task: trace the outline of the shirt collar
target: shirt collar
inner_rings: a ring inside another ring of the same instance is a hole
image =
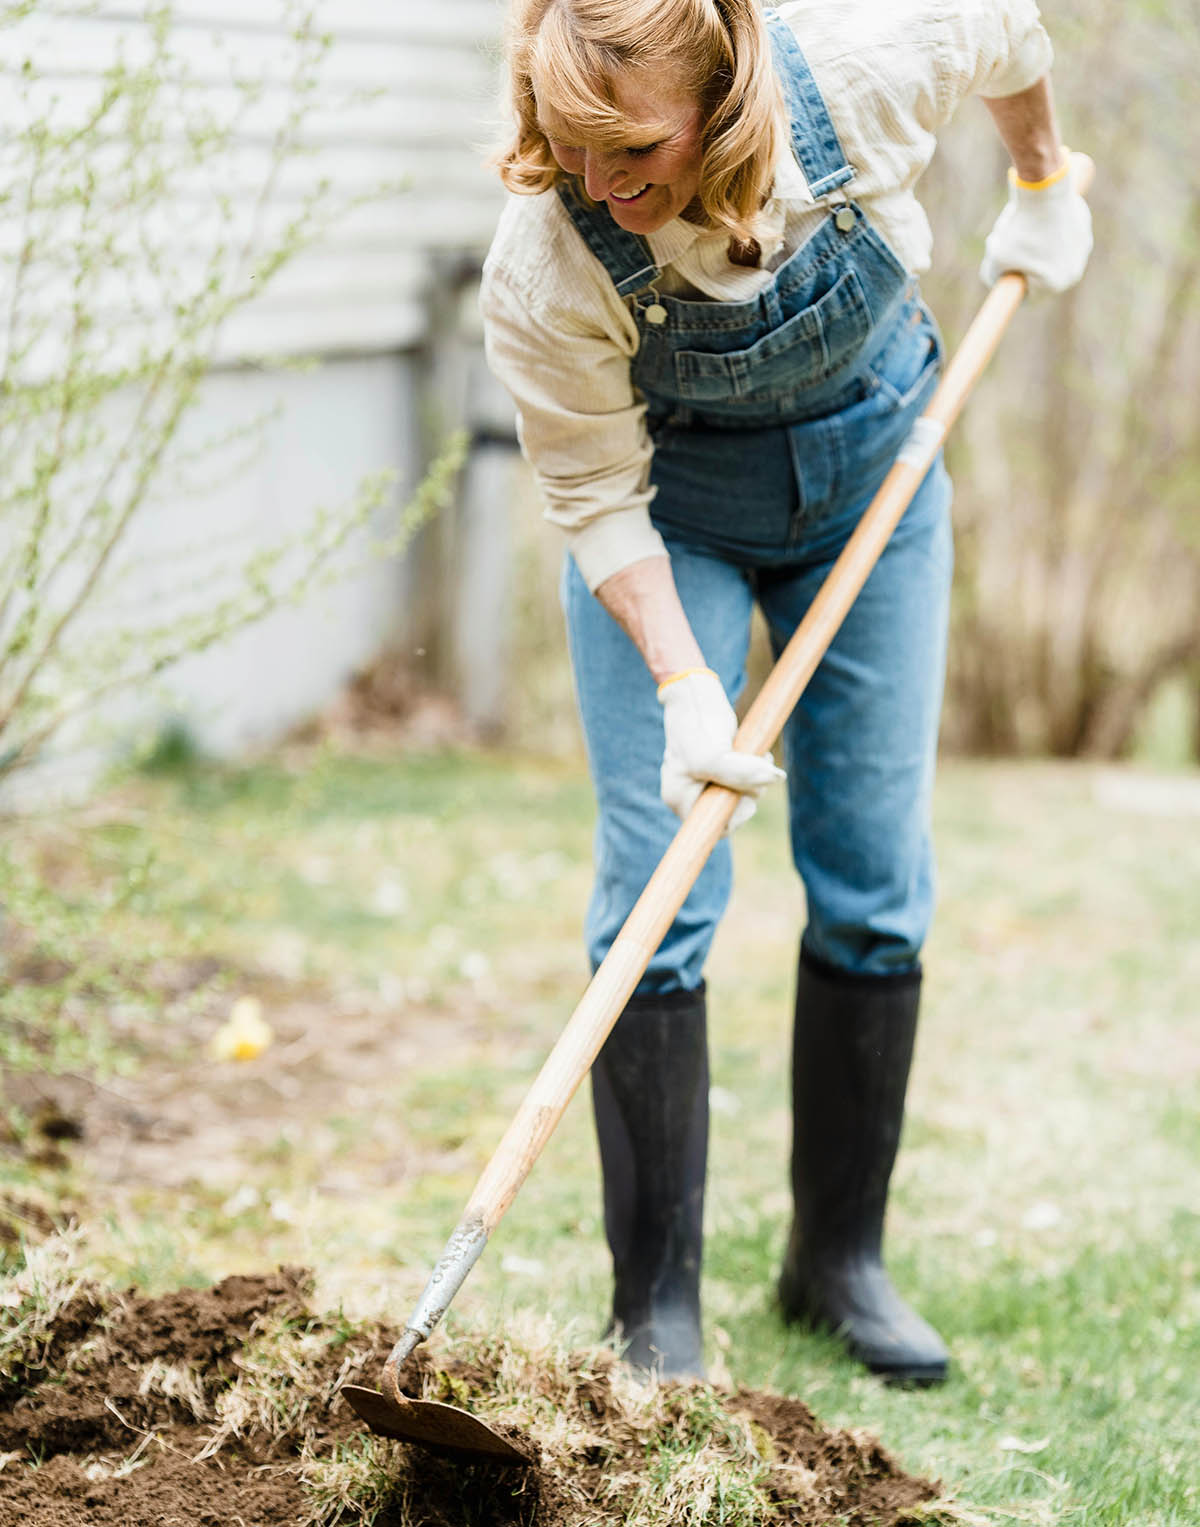
[[[648,235],[648,242],[656,264],[661,268],[675,263],[688,251],[699,238],[712,231],[703,229],[681,217],[676,217],[655,233]]]
[[[783,143],[775,165],[775,173],[772,198],[786,201],[801,201],[810,203],[814,201],[806,178],[793,152],[790,139]]]
[[[781,232],[783,223],[782,204],[795,201],[812,204],[814,200],[803,172],[793,153],[790,140],[784,140],[775,164],[772,189],[766,209],[769,226],[778,223]],[[679,216],[661,229],[647,236],[652,255],[660,268],[676,263],[699,239],[716,237],[712,230],[705,230]]]

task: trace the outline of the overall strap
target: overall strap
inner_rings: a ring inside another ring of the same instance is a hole
[[[618,227],[602,204],[588,204],[573,177],[561,181],[557,189],[561,200],[577,229],[595,256],[601,261],[622,298],[632,295],[652,285],[661,274],[645,239]]]
[[[813,197],[818,199],[840,188],[852,179],[856,172],[848,163],[823,98],[792,30],[775,10],[764,12],[791,123],[793,149],[808,182]]]

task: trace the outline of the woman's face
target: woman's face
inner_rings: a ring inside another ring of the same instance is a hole
[[[569,173],[579,177],[592,200],[605,203],[618,226],[638,234],[654,233],[680,214],[696,199],[700,183],[703,125],[701,105],[694,97],[663,82],[648,83],[644,74],[614,80],[615,102],[630,123],[628,141],[614,148],[582,142],[549,106],[540,109],[538,120],[558,164]]]

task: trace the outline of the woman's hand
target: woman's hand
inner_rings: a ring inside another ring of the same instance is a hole
[[[665,745],[660,780],[661,797],[682,819],[710,780],[741,792],[747,797],[735,808],[729,831],[753,816],[756,796],[772,781],[785,777],[769,757],[735,751],[731,745],[737,728],[736,717],[717,674],[708,669],[678,595],[668,555],[645,558],[620,570],[596,587],[595,596],[632,639],[657,683],[664,716]]]
[[[1077,284],[1084,274],[1093,246],[1092,221],[1089,206],[1077,188],[1072,165],[1067,162],[1058,176],[1039,183],[1026,183],[1010,172],[1009,200],[987,240],[980,275],[989,288],[1008,271],[1024,274],[1031,289],[1059,293]]]
[[[1047,75],[1027,89],[1012,96],[984,100],[1012,160],[1008,201],[987,240],[980,275],[989,288],[1008,271],[1024,274],[1031,290],[1061,292],[1073,286],[1083,277],[1093,246],[1091,211],[1078,188],[1078,177],[1087,157],[1068,155],[1059,138],[1051,81]]]
[[[661,797],[681,819],[687,815],[707,783],[714,782],[743,793],[730,821],[730,831],[749,819],[755,812],[757,797],[767,785],[786,776],[769,757],[735,750],[732,745],[737,726],[736,717],[718,676],[710,669],[700,667],[669,677],[659,686],[658,697],[663,708],[665,744],[660,780]]]

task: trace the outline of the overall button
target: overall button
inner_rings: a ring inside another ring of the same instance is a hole
[[[849,207],[843,206],[836,213],[834,219],[836,228],[841,232],[848,232],[855,227],[855,215]]]
[[[668,318],[668,312],[660,303],[654,303],[645,309],[645,318],[648,323],[658,326],[666,322]]]

